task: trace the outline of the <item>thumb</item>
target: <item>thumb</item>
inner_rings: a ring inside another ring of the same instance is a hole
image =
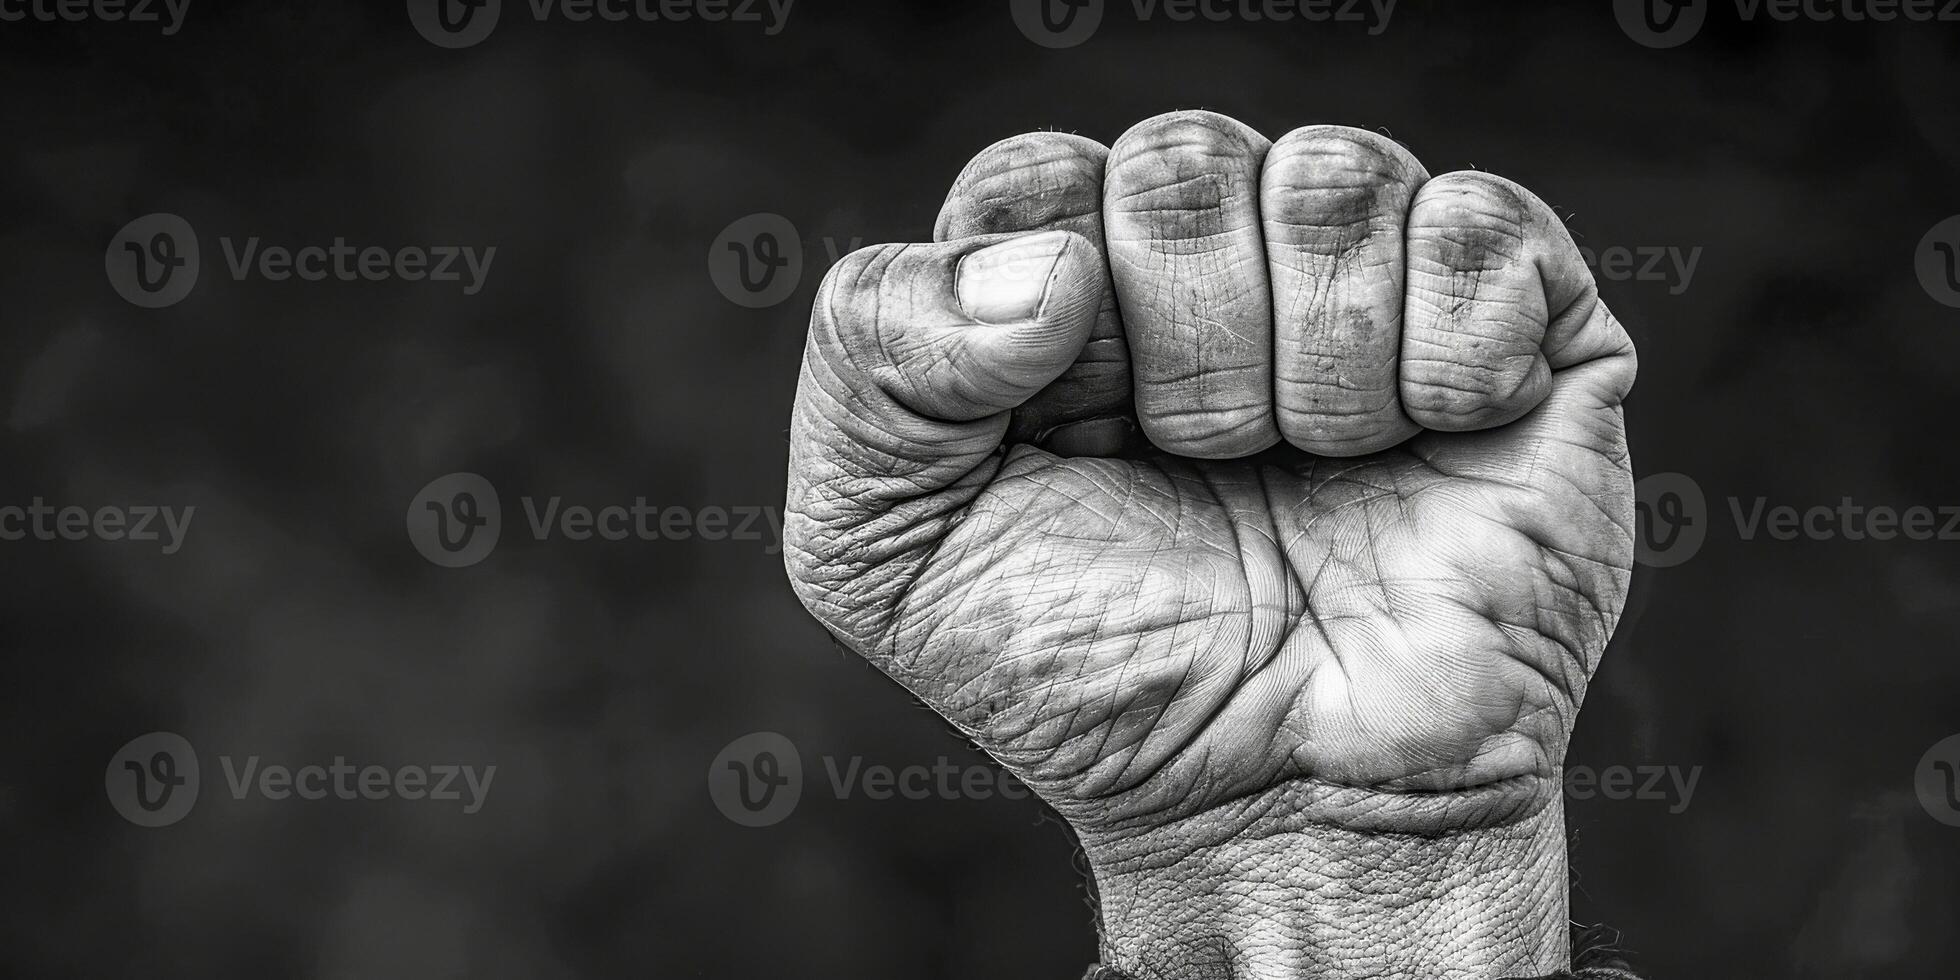
[[[1100,260],[1088,240],[1067,231],[1020,236],[987,236],[940,244],[884,245],[853,252],[829,272],[813,311],[792,422],[784,553],[791,580],[813,613],[846,638],[868,643],[936,543],[993,475],[1011,411],[1063,373],[1079,355],[1093,326],[1103,287]]]

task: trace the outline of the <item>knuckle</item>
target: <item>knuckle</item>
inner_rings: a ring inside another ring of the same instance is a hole
[[[1454,270],[1486,270],[1498,268],[1523,254],[1531,207],[1521,188],[1505,179],[1486,174],[1466,172],[1437,177],[1423,187],[1411,211],[1408,228],[1413,251],[1427,251],[1431,259]]]
[[[1193,458],[1235,458],[1253,454],[1271,447],[1281,439],[1269,409],[1262,405],[1237,410],[1187,406],[1147,408],[1140,413],[1140,425],[1151,442],[1165,451]]]
[[[879,244],[861,247],[840,258],[825,275],[817,290],[814,311],[816,316],[838,324],[849,324],[858,318],[849,315],[864,308],[881,279],[880,272],[889,266],[907,246],[900,244]]]
[[[1529,192],[1508,178],[1482,171],[1457,171],[1437,176],[1425,187],[1424,197],[1465,205],[1517,223],[1527,213],[1531,199]]]
[[[1267,156],[1263,176],[1263,196],[1270,219],[1282,222],[1350,226],[1381,217],[1399,219],[1424,176],[1420,163],[1401,145],[1380,134],[1343,126],[1317,126],[1293,130],[1276,143]]]
[[[860,247],[839,258],[826,273],[816,294],[823,301],[835,301],[858,289],[865,279],[867,271],[873,267],[888,262],[890,253],[902,246],[893,244],[877,244]]]
[[[1019,177],[1057,175],[1092,177],[1098,182],[1108,150],[1094,140],[1073,134],[1053,132],[1031,132],[1003,139],[977,154],[956,182],[957,187],[968,187],[1003,177]]]
[[[1538,388],[1540,358],[1535,352],[1485,359],[1470,351],[1441,351],[1434,355],[1405,356],[1401,369],[1401,397],[1404,410],[1414,417],[1445,418],[1476,420],[1509,413],[1522,405],[1532,404],[1544,394]]]
[[[904,296],[886,296],[886,271],[911,246],[904,244],[879,244],[856,249],[835,263],[819,286],[808,333],[808,356],[843,379],[877,378],[892,371],[893,351],[885,349],[899,337],[908,304]]]
[[[1482,411],[1487,403],[1459,389],[1415,381],[1404,382],[1404,409],[1413,417],[1426,422],[1439,418],[1454,419],[1468,419]]]
[[[1281,404],[1276,409],[1277,425],[1287,442],[1305,451],[1326,455],[1347,455],[1377,449],[1397,429],[1401,416],[1396,394],[1391,386],[1378,396],[1359,403],[1338,401],[1304,406]]]
[[[1188,110],[1160,115],[1136,124],[1112,148],[1106,176],[1105,236],[1113,244],[1143,244],[1153,252],[1180,253],[1192,251],[1233,254],[1256,244],[1241,233],[1257,229],[1259,167],[1266,144],[1263,137],[1237,121],[1215,113]]]
[[[1157,116],[1131,127],[1112,148],[1108,170],[1111,202],[1120,211],[1144,213],[1173,225],[1190,223],[1179,220],[1240,203],[1249,216],[1257,210],[1249,199],[1255,192],[1259,161],[1263,140],[1239,122],[1210,112],[1186,111]]]
[[[1276,389],[1287,396],[1279,410],[1298,419],[1325,419],[1332,421],[1363,419],[1373,423],[1377,414],[1393,411],[1396,401],[1396,378],[1389,372],[1357,372],[1352,376],[1337,374],[1332,367],[1318,377],[1297,378],[1275,377]]]
[[[1134,125],[1120,137],[1112,153],[1126,161],[1142,158],[1151,158],[1172,162],[1202,163],[1213,158],[1240,158],[1259,148],[1254,134],[1246,125],[1230,117],[1204,110],[1179,110],[1153,116]]]
[[[1098,212],[1108,150],[1094,140],[1067,133],[1038,132],[1019,135],[1001,141],[977,154],[957,178],[939,229],[939,237],[946,238],[1028,230],[1054,221]]]

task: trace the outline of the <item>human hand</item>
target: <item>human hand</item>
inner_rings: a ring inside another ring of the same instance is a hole
[[[1178,112],[1139,123],[1107,150],[1087,139],[1043,132],[994,145],[967,167],[946,203],[935,244],[873,246],[833,268],[817,300],[793,419],[785,556],[797,593],[817,618],[1027,782],[1077,830],[1097,879],[1107,962],[1140,977],[1476,977],[1549,972],[1565,960],[1566,871],[1557,773],[1579,706],[1627,595],[1632,559],[1632,481],[1620,406],[1634,379],[1635,356],[1560,220],[1530,192],[1480,171],[1431,176],[1398,144],[1362,130],[1311,126],[1274,142],[1216,113]]]

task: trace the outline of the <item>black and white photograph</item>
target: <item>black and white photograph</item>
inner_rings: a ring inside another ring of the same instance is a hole
[[[1960,473],[1960,0],[0,0],[0,617],[11,763],[0,777],[0,974],[40,980],[759,980],[784,976],[860,980],[1945,980],[1960,964]]]

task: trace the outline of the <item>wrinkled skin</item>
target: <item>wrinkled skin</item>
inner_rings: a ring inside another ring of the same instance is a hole
[[[1445,834],[1505,826],[1544,811],[1580,702],[1625,600],[1632,560],[1632,482],[1620,407],[1635,375],[1634,353],[1555,214],[1516,184],[1477,171],[1431,177],[1404,148],[1373,133],[1335,127],[1301,129],[1274,143],[1222,115],[1181,111],[1140,123],[1111,147],[1049,132],[1002,142],[979,155],[955,183],[933,244],[866,248],[834,268],[816,304],[793,425],[785,551],[792,582],[814,616],[1028,782],[1081,832],[1093,860],[1172,830],[1183,854],[1310,825],[1359,834]],[[978,252],[1002,243],[1057,260],[1025,259],[1004,274]]]

